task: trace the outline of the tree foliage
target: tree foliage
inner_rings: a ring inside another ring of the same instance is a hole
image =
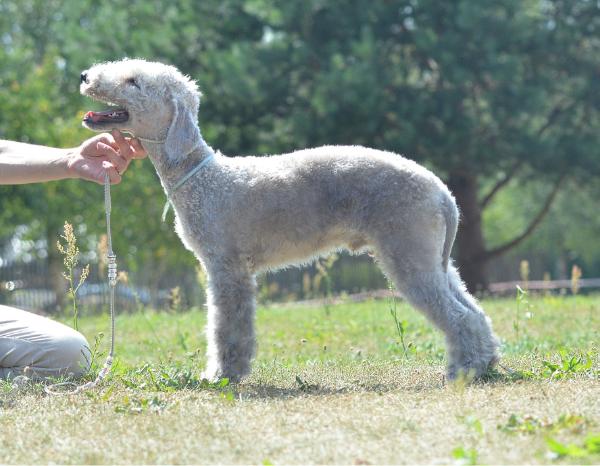
[[[133,56],[172,63],[198,80],[204,93],[199,120],[206,140],[227,154],[271,153],[324,144],[361,144],[400,152],[431,167],[451,184],[464,211],[457,255],[472,287],[485,283],[483,264],[542,217],[554,188],[567,176],[584,185],[600,173],[599,141],[600,67],[600,6],[591,0],[496,0],[439,2],[434,0],[372,1],[313,0],[301,1],[264,0],[178,1],[6,0],[0,3],[0,88],[0,138],[59,146],[75,145],[90,134],[79,126],[83,111],[94,104],[78,95],[78,73],[95,62]],[[158,222],[164,197],[149,161],[133,166],[122,185],[115,188],[115,248],[128,252],[126,260],[129,270],[151,268],[156,276],[171,268],[193,268],[193,258],[182,249],[170,226]],[[89,235],[100,234],[102,217],[101,188],[89,183],[71,181],[0,189],[0,235],[9,235],[15,224],[33,224],[37,232],[55,239],[65,218],[84,224]],[[520,231],[493,246],[488,246],[480,220],[504,187],[530,179],[547,184],[546,194]]]

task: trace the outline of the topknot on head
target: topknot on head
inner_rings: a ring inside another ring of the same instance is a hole
[[[152,62],[139,58],[125,58],[118,61],[114,61],[96,65],[103,68],[103,71],[114,75],[115,80],[132,79],[140,80],[144,84],[158,94],[169,94],[172,98],[180,100],[192,111],[197,113],[200,101],[201,93],[195,80],[179,71],[176,67],[158,62]]]

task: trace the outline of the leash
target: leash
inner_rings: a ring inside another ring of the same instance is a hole
[[[507,373],[507,374],[512,375],[518,375],[518,371],[516,371],[498,362],[497,365]]]
[[[214,159],[214,154],[210,154],[210,155],[206,157],[195,167],[178,181],[176,185],[172,189],[170,194],[167,194],[167,200],[163,209],[162,217],[161,217],[163,224],[166,220],[166,217],[169,210],[173,205],[171,198],[179,188],[195,174],[199,171],[206,165]]]
[[[207,164],[212,161],[215,155],[212,149],[210,149],[210,154],[208,155],[197,165],[179,180],[174,187],[170,190],[170,194],[166,193],[167,200],[166,200],[161,217],[163,224],[166,220],[166,217],[169,211],[173,206],[171,198],[180,187]],[[167,139],[159,140],[135,136],[139,141],[157,145],[164,145]],[[206,147],[206,144],[202,141],[190,150],[186,155],[192,152],[202,145],[203,142]]]
[[[108,173],[105,173],[104,194],[108,249],[107,256],[107,261],[109,292],[109,300],[111,325],[110,350],[103,367],[99,372],[95,380],[91,381],[79,386],[73,382],[65,382],[49,385],[45,387],[45,392],[50,395],[73,395],[95,387],[106,378],[110,371],[113,363],[114,354],[115,332],[115,311],[114,307],[115,293],[115,289],[117,282],[117,267],[116,256],[112,247],[111,222],[111,204],[110,181]],[[172,206],[171,196],[187,181],[195,174],[206,165],[213,160],[215,154],[213,152],[204,159],[181,179],[177,183],[172,190],[170,196],[168,194],[162,217],[164,223],[168,211]],[[137,137],[143,142],[155,144],[164,144],[165,140],[155,140],[147,138]],[[73,387],[69,390],[61,389],[61,387]]]
[[[111,325],[110,350],[103,367],[99,372],[95,380],[91,381],[79,386],[73,382],[65,382],[49,385],[45,387],[45,392],[50,395],[73,395],[95,387],[106,378],[110,371],[113,363],[114,354],[115,332],[115,312],[114,308],[115,294],[115,289],[117,282],[117,267],[116,256],[112,247],[111,220],[111,204],[110,181],[108,173],[105,173],[104,190],[104,199],[106,218],[107,238],[108,242],[107,263],[107,273],[109,288],[109,301]],[[62,390],[61,387],[74,387],[69,390]]]

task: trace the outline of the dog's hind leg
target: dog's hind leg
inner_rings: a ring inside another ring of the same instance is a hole
[[[448,265],[447,275],[450,291],[454,298],[470,311],[470,315],[477,316],[475,325],[479,328],[478,333],[482,339],[480,343],[480,352],[484,357],[482,358],[483,362],[489,360],[488,367],[494,367],[498,362],[500,358],[498,352],[500,344],[492,329],[491,321],[480,306],[475,298],[469,293],[461,279],[457,270],[451,262]]]
[[[498,342],[492,331],[489,319],[471,296],[466,291],[454,267],[449,263],[447,272],[434,249],[427,252],[427,248],[415,243],[412,247],[406,244],[399,248],[384,247],[380,252],[380,260],[386,273],[390,276],[400,293],[415,307],[421,311],[441,330],[445,333],[448,355],[448,378],[453,379],[461,374],[477,376],[483,375],[498,359],[497,352]],[[418,257],[418,261],[413,260]]]
[[[213,381],[220,378],[229,378],[231,382],[236,382],[249,373],[252,359],[255,353],[255,333],[254,329],[255,309],[255,290],[256,284],[254,275],[244,268],[233,265],[223,265],[222,261],[218,266],[208,266],[208,319],[206,330],[208,347],[207,352],[207,365],[203,377]]]

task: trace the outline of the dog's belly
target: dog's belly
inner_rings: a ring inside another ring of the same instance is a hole
[[[311,262],[318,257],[324,256],[336,250],[344,249],[354,252],[359,252],[368,246],[368,241],[358,233],[345,230],[331,230],[325,233],[321,232],[317,235],[308,235],[301,238],[285,238],[274,234],[272,238],[264,238],[252,257],[255,271],[272,270],[289,266],[306,264]]]
[[[345,229],[332,228],[325,232],[304,231],[299,235],[291,235],[280,230],[274,228],[252,241],[245,235],[245,240],[232,242],[222,251],[232,260],[236,255],[240,262],[251,268],[253,272],[259,272],[267,270],[274,270],[291,266],[307,264],[336,250],[345,249],[357,253],[367,249],[369,245],[368,240],[361,234]],[[189,229],[185,228],[178,218],[175,224],[177,232],[185,247],[192,252],[202,261],[209,253],[207,249],[216,249],[214,242],[205,243]]]

